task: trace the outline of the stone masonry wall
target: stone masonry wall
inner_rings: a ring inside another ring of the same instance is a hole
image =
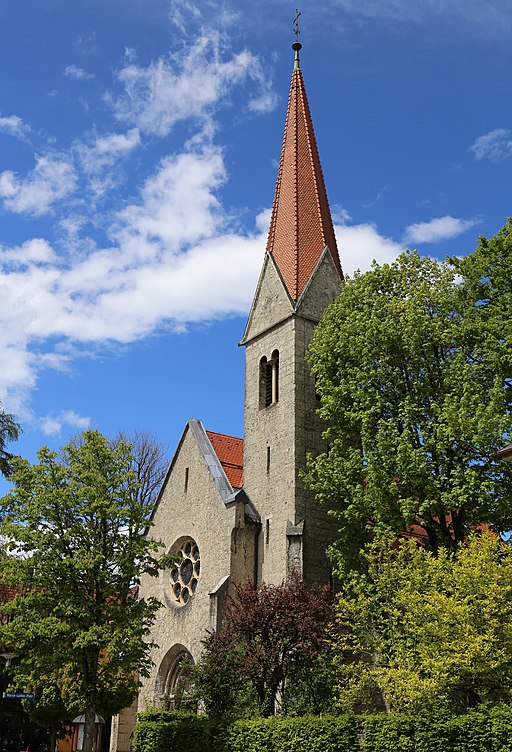
[[[229,576],[232,556],[232,533],[236,520],[236,504],[228,508],[220,497],[204,460],[191,433],[187,431],[175,459],[171,474],[167,480],[154,518],[153,537],[163,542],[165,550],[169,552],[175,541],[188,535],[198,544],[200,554],[201,570],[196,592],[184,606],[176,604],[172,594],[169,571],[162,572],[158,578],[143,577],[140,592],[142,597],[154,596],[164,604],[157,614],[151,637],[158,645],[152,656],[155,667],[150,677],[145,680],[141,692],[141,706],[160,703],[162,687],[165,677],[161,675],[166,666],[165,657],[176,644],[184,647],[196,661],[202,650],[202,642],[210,625],[210,593],[216,590],[221,581]]]
[[[306,468],[307,453],[317,455],[326,449],[326,443],[322,436],[325,426],[318,413],[320,403],[316,397],[314,378],[310,370],[306,357],[307,349],[312,339],[316,323],[321,317],[327,306],[339,296],[341,281],[330,252],[326,251],[320,261],[310,281],[299,306],[295,332],[296,336],[296,408],[295,441],[297,466],[296,493],[297,517],[304,520],[303,549],[303,565],[304,577],[311,581],[328,582],[330,575],[330,564],[325,552],[336,536],[336,522],[305,488],[301,476],[301,471]]]
[[[110,748],[110,752],[130,752],[132,736],[133,731],[135,727],[138,709],[138,701],[136,698],[131,706],[122,710],[120,713],[112,718]]]
[[[244,488],[261,515],[262,529],[259,548],[259,581],[278,583],[287,577],[291,559],[295,562],[302,556],[301,570],[307,579],[323,582],[329,581],[329,566],[324,550],[332,540],[335,528],[333,521],[305,491],[299,474],[305,468],[307,452],[317,453],[323,450],[324,443],[321,437],[323,426],[317,414],[319,404],[315,396],[314,380],[304,357],[316,324],[325,309],[339,294],[340,278],[328,251],[319,262],[295,314],[282,288],[282,283],[269,263],[261,279],[247,334],[253,336],[246,346],[244,469]],[[261,407],[259,395],[259,365],[262,357],[269,359],[276,348],[279,352],[279,401],[267,407]],[[299,531],[288,537],[286,533],[303,521],[304,527],[299,547]],[[282,322],[265,330],[264,321]]]
[[[267,253],[264,263],[245,333],[244,340],[256,337],[278,324],[286,317],[292,314],[293,308],[289,297],[284,287],[274,262]]]
[[[260,514],[262,527],[258,555],[259,566],[258,581],[278,584],[286,577],[286,531],[288,520],[294,521],[295,513],[294,497],[295,477],[295,449],[293,440],[295,375],[294,366],[294,322],[291,318],[267,334],[253,341],[247,346],[246,357],[245,420],[244,451],[244,488]],[[265,356],[268,360],[276,348],[279,352],[279,401],[267,407],[260,407],[259,388],[260,359]]]

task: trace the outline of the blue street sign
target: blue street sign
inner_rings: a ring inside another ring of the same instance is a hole
[[[34,693],[30,693],[16,692],[12,693],[4,692],[3,694],[3,698],[6,699],[34,699],[35,696]]]

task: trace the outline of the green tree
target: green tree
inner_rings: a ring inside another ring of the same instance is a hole
[[[512,339],[510,335],[512,331],[512,218],[490,239],[480,236],[475,252],[462,258],[451,258],[451,262],[463,281],[458,287],[461,308],[469,338],[476,344],[474,355],[481,363],[486,362],[493,372],[502,374],[507,393],[509,405],[512,400]]]
[[[135,495],[134,501],[144,507],[146,518],[150,518],[168,467],[166,455],[166,448],[158,440],[152,432],[146,429],[137,429],[130,433],[119,431],[115,437],[109,440],[109,447],[113,449],[121,442],[131,447],[131,469],[136,477],[132,490]],[[84,435],[80,433],[73,436],[69,443],[76,447],[82,446],[84,439]]]
[[[156,599],[138,599],[133,589],[141,573],[156,575],[165,561],[156,557],[158,545],[145,536],[147,517],[137,495],[137,485],[130,446],[119,440],[113,448],[98,431],[86,431],[81,442],[72,441],[58,455],[44,446],[38,454],[39,463],[33,465],[19,458],[14,460],[13,489],[1,502],[4,518],[1,528],[5,556],[2,562],[1,579],[18,590],[18,597],[5,609],[12,619],[0,629],[0,640],[16,654],[17,660],[13,662],[13,687],[36,694],[35,714],[58,713],[60,705],[68,718],[85,712],[84,752],[90,752],[95,713],[110,715],[129,705],[138,690],[137,672],[145,676],[150,666],[148,635],[159,603]]]
[[[21,429],[19,425],[15,420],[13,414],[5,413],[0,402],[0,473],[6,477],[9,476],[12,470],[12,455],[7,451],[6,446],[8,442],[17,440]]]
[[[120,431],[111,443],[113,448],[121,441],[132,446],[132,467],[137,481],[136,490],[138,502],[144,509],[148,520],[151,515],[167,470],[168,465],[165,446],[160,443],[152,432],[142,429],[129,434]]]
[[[512,547],[490,533],[474,535],[454,552],[442,548],[436,556],[414,541],[374,542],[365,553],[369,570],[366,576],[355,573],[346,581],[336,603],[337,625],[336,639],[339,705],[346,710],[384,706],[389,710],[416,713],[440,711],[462,713],[473,707],[509,703],[512,699]]]
[[[432,551],[456,547],[477,524],[490,523],[499,531],[512,529],[512,466],[492,460],[493,455],[509,438],[512,426],[509,362],[502,356],[506,334],[497,321],[498,313],[477,303],[475,290],[464,277],[461,283],[450,263],[440,263],[412,252],[402,254],[392,265],[374,265],[372,270],[346,282],[338,300],[330,307],[316,332],[308,355],[321,399],[321,416],[326,420],[329,449],[310,461],[305,483],[339,520],[339,538],[333,553],[340,573],[361,561],[358,554],[370,535],[404,531],[414,524]]]
[[[297,706],[296,692],[307,671],[310,677],[310,688],[314,684],[312,677],[316,667],[324,668],[320,658],[326,647],[327,628],[332,612],[332,598],[329,586],[310,585],[296,575],[279,585],[262,584],[258,588],[251,582],[236,585],[233,599],[226,605],[222,628],[208,637],[205,642],[205,651],[195,671],[195,681],[199,696],[209,713],[218,715],[233,711],[241,713],[248,708],[266,717],[275,713],[278,694],[285,709],[287,704]]]

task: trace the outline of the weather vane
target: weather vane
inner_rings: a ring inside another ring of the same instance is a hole
[[[301,13],[298,8],[297,10],[296,8],[296,16],[294,20],[293,27],[296,38],[296,41],[298,44],[300,31],[299,28],[299,18],[301,14]]]
[[[301,43],[298,41],[300,32],[299,25],[299,19],[301,12],[296,8],[296,14],[293,25],[294,32],[296,37],[296,41],[292,44],[292,48],[295,52],[294,65],[294,69],[300,69],[300,65],[299,52],[302,47]]]

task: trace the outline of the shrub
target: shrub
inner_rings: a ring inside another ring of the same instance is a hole
[[[366,716],[364,720],[363,749],[367,752],[417,752],[414,741],[414,718],[402,715],[382,715]]]
[[[140,714],[133,743],[133,752],[180,752],[185,749],[189,752],[512,752],[512,707],[499,706],[487,711],[480,710],[457,716],[427,714],[417,717],[396,714],[367,716],[363,719],[352,716],[293,717],[277,717],[229,721],[180,712],[153,709]]]
[[[173,752],[178,750],[187,749],[187,752],[206,752],[210,747],[210,721],[206,716],[161,710],[151,710],[140,714],[138,722],[135,730],[132,748],[133,752]]]

